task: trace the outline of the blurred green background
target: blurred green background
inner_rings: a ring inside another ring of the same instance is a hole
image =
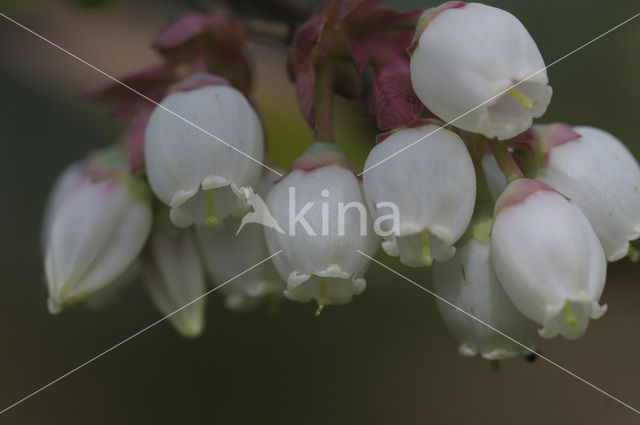
[[[313,317],[314,305],[283,302],[278,314],[268,315],[265,309],[240,314],[227,311],[218,295],[208,297],[207,330],[197,341],[183,340],[164,322],[1,416],[0,424],[146,424],[203,423],[240,424],[541,424],[628,424],[639,420],[637,415],[542,360],[531,364],[519,359],[503,362],[501,373],[492,372],[487,361],[460,357],[441,322],[432,297],[372,263],[368,273],[368,289],[349,305],[327,309],[319,319]],[[108,117],[104,108],[82,97],[83,92],[106,78],[0,17],[0,195],[0,410],[158,319],[141,284],[128,287],[116,302],[100,312],[78,307],[55,317],[48,314],[39,243],[40,219],[51,183],[64,166],[94,148],[114,142],[123,128]],[[157,31],[178,12],[207,2],[0,0],[0,10],[107,72],[116,76],[156,60],[147,45]],[[544,120],[598,126],[620,137],[636,155],[640,154],[639,125],[640,105],[640,17],[548,70],[555,96]],[[603,318],[593,322],[585,337],[573,343],[559,338],[540,342],[543,354],[635,407],[640,407],[640,340],[640,267],[624,260],[611,266],[603,300],[610,308]],[[485,1],[508,10],[524,21],[548,64],[640,11],[638,0],[579,0]],[[274,159],[282,166],[302,152],[312,137],[299,116],[291,88],[284,74],[283,48],[263,43],[251,49],[258,75],[255,94],[264,117]],[[339,140],[360,167],[373,136],[361,105],[340,101]],[[232,1],[231,7],[246,17],[282,16],[293,22],[311,11],[315,2],[255,1]],[[411,270],[379,254],[380,259],[428,287],[431,276],[427,269]],[[437,5],[410,0],[396,0],[387,5],[403,9]]]

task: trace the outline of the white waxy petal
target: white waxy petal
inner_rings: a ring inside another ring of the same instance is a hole
[[[609,261],[616,261],[626,256],[629,249],[629,241],[640,238],[640,167],[628,149],[615,137],[601,130],[589,127],[575,127],[574,130],[582,137],[568,141],[550,148],[548,163],[537,171],[536,177],[552,186],[565,195],[584,212],[599,238]],[[537,131],[544,131],[544,127],[537,127]]]
[[[205,319],[205,298],[190,303],[203,295],[206,290],[204,270],[199,258],[196,246],[190,233],[185,231],[176,237],[155,233],[151,237],[148,250],[143,257],[143,268],[147,287],[154,304],[163,315],[170,315],[169,320],[176,330],[182,335],[189,338],[197,337],[203,331]]]
[[[271,261],[266,262],[257,267],[252,267],[270,255],[267,247],[263,228],[260,224],[250,222],[243,225],[241,219],[232,217],[214,229],[201,226],[196,226],[196,235],[207,272],[217,286],[224,284],[219,291],[224,294],[227,307],[233,310],[246,310],[257,306],[266,298],[272,301],[282,297],[285,286],[285,282],[279,275]],[[265,172],[256,186],[255,192],[259,198],[258,202],[266,198],[274,184],[277,174],[270,172]],[[253,211],[259,210],[261,205],[255,205]],[[242,272],[241,276],[235,277]]]
[[[551,99],[552,90],[549,86],[544,61],[533,39],[519,20],[504,10],[476,3],[469,4],[440,11],[425,27],[412,54],[410,66],[413,87],[417,95],[430,111],[446,122],[456,120],[453,125],[468,131],[482,134],[490,138],[509,139],[530,128],[533,119],[543,115]],[[516,83],[520,83],[513,89],[508,89]]]
[[[589,319],[596,319],[606,312],[606,306],[599,306],[598,302],[604,288],[606,273],[606,261],[602,247],[588,220],[579,208],[551,188],[536,180],[518,179],[511,183],[498,201],[491,242],[492,262],[497,275],[509,297],[523,314],[544,327],[539,332],[541,336],[549,338],[559,333],[570,339],[580,338],[586,330]]]
[[[281,233],[273,229],[265,229],[270,254],[282,250],[273,260],[277,270],[288,285],[285,295],[291,299],[304,302],[314,299],[321,305],[346,303],[363,291],[366,284],[363,277],[368,261],[358,250],[372,256],[378,248],[379,239],[374,233],[364,202],[361,185],[351,171],[334,164],[307,171],[295,169],[275,185],[267,198],[267,207],[285,232]],[[295,222],[295,216],[302,212],[307,204],[312,206],[302,215],[311,232],[306,230],[301,220]],[[345,210],[344,214],[340,214],[340,202],[346,208],[349,203],[360,204]],[[340,229],[340,215],[344,218],[342,235]],[[322,219],[324,207],[327,212],[326,220]],[[291,192],[295,190],[295,199],[289,197]],[[326,226],[323,233],[323,222]]]
[[[403,263],[412,266],[425,265],[422,257],[424,245],[430,246],[431,256],[438,261],[446,261],[456,252],[453,245],[464,233],[473,214],[476,192],[476,180],[474,166],[464,143],[455,133],[435,125],[426,125],[421,127],[398,130],[374,147],[366,161],[365,169],[372,168],[363,175],[364,189],[369,210],[374,219],[380,219],[384,231],[391,231],[392,222],[382,218],[393,211],[383,203],[391,203],[397,206],[399,214],[399,227],[393,235],[389,235],[383,247],[387,253],[398,252]],[[401,152],[386,161],[384,160],[397,152]],[[425,230],[429,235],[428,241],[425,240]]]
[[[98,291],[114,281],[133,263],[145,243],[151,227],[152,215],[150,205],[145,201],[136,198],[121,182],[111,179],[93,183],[89,178],[85,178],[68,192],[54,216],[45,261],[45,269],[50,299],[50,310],[55,311],[79,301]]]
[[[453,259],[447,262],[434,264],[434,290],[440,296],[480,320],[528,347],[533,348],[533,338],[537,325],[519,312],[510,300],[501,285],[490,263],[490,246],[473,238],[461,246]],[[475,355],[479,353],[488,360],[499,360],[514,357],[521,353],[530,355],[530,351],[456,309],[442,302],[438,302],[438,307],[445,323],[460,344],[459,352],[464,355]]]
[[[254,185],[260,173],[263,156],[263,130],[258,116],[244,96],[234,88],[223,86],[205,86],[193,90],[173,93],[162,101],[162,106],[155,109],[146,128],[145,141],[145,161],[147,173],[152,190],[164,203],[172,208],[171,219],[178,227],[185,227],[194,223],[205,224],[213,214],[218,222],[230,214],[246,210],[246,205],[236,198],[240,187]],[[209,203],[204,191],[213,190],[213,200]],[[163,108],[170,110],[199,127],[198,129]]]
[[[240,219],[233,218],[228,220],[218,228],[212,229],[202,226],[196,227],[196,234],[205,265],[209,275],[213,280],[216,286],[223,284],[237,275],[252,267],[269,256],[263,228],[257,224],[247,224],[237,236],[236,233],[241,223]],[[266,298],[280,298],[285,287],[285,283],[275,269],[271,261],[267,261],[225,284],[220,290],[225,296],[227,307],[234,310],[242,310],[256,306]]]
[[[285,296],[291,300],[299,302],[308,302],[312,300],[317,300],[323,306],[322,299],[331,300],[330,304],[342,304],[350,302],[354,296],[362,293],[366,288],[366,282],[364,278],[356,278],[350,281],[340,278],[324,278],[316,276],[312,276],[302,284],[298,285],[290,285],[284,292]]]

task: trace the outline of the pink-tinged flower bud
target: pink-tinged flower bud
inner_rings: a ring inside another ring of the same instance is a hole
[[[449,2],[437,8],[427,11],[418,27],[411,58],[411,77],[414,90],[425,106],[442,120],[448,121],[457,120],[452,124],[467,131],[482,134],[489,138],[508,139],[528,129],[533,119],[543,115],[550,101],[552,93],[542,57],[533,39],[519,20],[507,11],[477,3]]]
[[[510,184],[497,202],[491,245],[492,264],[499,279],[509,297],[523,314],[543,327],[538,333],[545,338],[555,337],[558,333],[569,339],[576,339],[583,335],[587,328],[589,320],[598,318],[606,312],[606,306],[597,305],[605,284],[607,262],[602,247],[592,227],[580,208],[543,182],[526,179],[517,179]]]
[[[533,339],[537,325],[525,317],[513,304],[502,287],[490,263],[490,246],[488,242],[484,243],[473,237],[459,248],[454,257],[450,261],[435,264],[433,269],[434,289],[438,295],[482,321],[516,340],[527,347],[533,347]],[[458,353],[468,356],[474,356],[479,353],[484,358],[490,360],[500,360],[514,357],[521,353],[527,355],[531,352],[461,312],[442,302],[438,302],[438,307],[446,325],[460,344]]]
[[[294,165],[291,171],[273,187],[268,196],[266,205],[279,226],[266,229],[266,239],[270,254],[283,251],[273,259],[276,269],[287,282],[286,296],[294,301],[307,302],[315,298],[322,309],[325,305],[346,303],[366,288],[366,282],[363,276],[368,264],[367,258],[357,251],[373,256],[378,247],[379,239],[373,231],[364,200],[361,184],[352,171],[344,166],[345,159],[333,145],[316,142]]]
[[[176,226],[185,227],[195,223],[214,226],[230,214],[243,212],[247,206],[238,199],[241,187],[253,185],[260,175],[263,156],[263,132],[258,116],[243,94],[234,88],[224,85],[211,75],[196,75],[174,87],[152,114],[147,125],[145,137],[145,158],[146,170],[152,190],[160,200],[171,208],[171,219]]]
[[[87,176],[86,169],[86,164],[81,162],[75,162],[67,167],[56,180],[48,198],[43,219],[41,237],[42,252],[46,253],[56,212],[62,203],[67,193],[71,190]],[[121,289],[134,281],[137,277],[139,272],[137,262],[134,262],[122,273],[118,276],[110,283],[83,299],[83,304],[94,310],[102,309],[112,302],[117,296]],[[58,311],[60,307],[50,304],[54,311]]]
[[[389,255],[400,256],[402,263],[412,266],[431,265],[433,260],[444,261],[452,257],[455,252],[453,245],[464,233],[473,214],[476,194],[476,180],[473,162],[463,142],[458,135],[446,129],[430,124],[418,127],[402,129],[392,133],[372,149],[365,164],[365,170],[372,168],[363,175],[364,189],[370,213],[376,220],[374,225],[379,234],[386,239],[382,246]],[[393,208],[397,210],[399,222],[393,222]],[[383,161],[400,150],[401,152],[388,161]],[[427,135],[425,140],[414,143]]]
[[[547,162],[536,172],[536,178],[549,184],[565,195],[584,212],[600,240],[609,261],[615,261],[624,257],[629,252],[629,242],[640,237],[640,169],[638,163],[626,147],[612,135],[601,130],[589,127],[571,127],[562,123],[534,127],[541,142],[543,153],[547,155]]]
[[[245,310],[256,306],[266,299],[272,300],[281,298],[285,289],[285,283],[274,267],[273,262],[269,261],[255,268],[251,267],[270,256],[266,243],[263,227],[258,223],[249,220],[252,214],[258,211],[261,206],[259,202],[266,198],[274,183],[276,174],[269,172],[264,174],[256,186],[255,192],[248,199],[254,211],[249,213],[242,219],[233,217],[228,219],[217,228],[212,229],[204,226],[196,226],[196,235],[207,272],[216,285],[226,284],[220,288],[220,292],[224,294],[226,307],[233,310]],[[250,268],[252,269],[238,277],[236,276]]]
[[[142,257],[142,263],[146,285],[153,302],[162,315],[171,315],[168,320],[183,337],[192,338],[199,336],[204,328],[205,298],[200,299],[184,308],[181,308],[205,294],[206,289],[204,272],[195,243],[189,231],[182,231],[177,235],[171,236],[156,232],[151,236],[148,247]]]
[[[91,170],[69,189],[52,216],[45,257],[45,270],[49,293],[49,308],[52,313],[59,312],[62,308],[82,300],[112,283],[128,269],[137,257],[147,239],[151,227],[152,213],[148,200],[140,189],[145,184],[128,175],[125,169],[106,168]],[[96,180],[96,175],[103,172],[110,174]]]

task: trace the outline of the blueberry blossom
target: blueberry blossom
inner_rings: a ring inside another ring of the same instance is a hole
[[[163,315],[171,315],[168,320],[178,332],[185,337],[192,338],[200,335],[204,327],[205,300],[201,299],[189,304],[203,295],[206,289],[204,272],[195,243],[189,231],[182,231],[175,235],[169,235],[154,231],[150,239],[148,247],[142,257],[143,271],[147,288],[154,304]]]
[[[519,20],[506,11],[481,4],[452,1],[426,12],[420,21],[411,48],[411,78],[414,90],[425,106],[437,116],[447,122],[455,120],[454,125],[467,131],[484,134],[488,138],[508,139],[528,129],[533,119],[543,115],[551,99],[552,90],[548,83],[544,62],[533,39]]]
[[[463,142],[457,134],[436,125],[429,124],[418,127],[397,130],[372,149],[365,164],[365,170],[374,167],[363,174],[364,190],[371,215],[376,218],[376,232],[386,239],[382,246],[389,255],[400,256],[402,263],[412,266],[431,265],[433,260],[444,261],[452,257],[455,252],[453,245],[464,233],[473,214],[476,191],[476,180],[473,162]],[[388,220],[394,207],[398,209],[399,223]],[[407,149],[388,161],[382,161],[405,148]]]
[[[124,165],[114,163],[110,153],[96,155],[82,165],[82,172],[74,177],[75,182],[58,201],[55,194],[52,201],[60,205],[51,207],[54,211],[50,220],[50,228],[46,229],[45,273],[49,292],[49,310],[55,314],[63,308],[86,298],[116,281],[132,264],[141,250],[149,234],[152,218],[148,189],[144,183],[128,173]]]
[[[147,174],[151,188],[158,198],[171,208],[171,219],[176,226],[185,227],[194,223],[215,225],[231,213],[240,213],[246,209],[246,205],[238,199],[241,187],[253,185],[259,176],[263,157],[263,132],[258,115],[241,92],[224,84],[224,80],[205,74],[197,74],[169,89],[169,94],[153,112],[146,127],[145,142],[145,161]]]
[[[41,237],[41,244],[43,253],[46,251],[51,233],[51,228],[55,214],[68,192],[86,177],[86,170],[87,164],[79,161],[68,166],[60,175],[56,180],[48,198],[43,219]],[[121,289],[134,281],[138,275],[138,264],[135,262],[130,266],[112,282],[83,299],[84,304],[93,309],[101,309],[114,300]]]
[[[606,306],[597,305],[605,285],[606,271],[606,261],[602,247],[594,231],[582,211],[562,195],[544,183],[536,180],[519,179],[512,181],[497,202],[491,244],[491,256],[493,267],[508,296],[523,314],[542,326],[538,333],[545,338],[555,337],[558,333],[569,339],[576,339],[583,335],[587,328],[589,320],[601,317],[606,312]]]
[[[277,270],[287,283],[285,296],[295,301],[306,302],[315,299],[319,305],[318,315],[325,305],[346,303],[366,288],[366,282],[363,276],[369,261],[359,251],[372,256],[378,248],[379,238],[373,232],[364,201],[361,182],[357,179],[349,163],[333,144],[317,142],[296,161],[289,172],[270,191],[266,204],[282,229],[265,228],[267,244],[271,255],[282,250],[273,260]]]
[[[254,222],[243,226],[244,220],[237,218],[230,218],[217,228],[212,229],[205,226],[196,226],[196,234],[206,269],[209,275],[217,286],[224,284],[219,290],[225,295],[225,303],[228,308],[234,310],[244,310],[258,305],[264,298],[276,299],[282,296],[285,287],[285,283],[276,270],[271,260],[255,268],[251,267],[269,256],[263,228]],[[277,174],[269,172],[262,176],[255,189],[259,199],[266,199],[267,195],[273,186]],[[247,200],[257,210],[256,202],[253,196],[248,196]],[[253,194],[252,189],[245,189],[248,193]],[[236,276],[250,268],[250,270],[240,276]]]
[[[609,261],[615,261],[627,255],[630,246],[628,242],[640,238],[640,168],[636,160],[625,146],[611,134],[592,127],[571,127],[563,123],[535,127],[546,162],[536,172],[536,178],[550,185],[571,199],[573,203],[579,206],[589,220],[600,240]]]
[[[471,222],[470,231],[471,236],[459,248],[455,255],[450,261],[435,264],[433,269],[434,291],[440,296],[490,326],[509,336],[527,347],[532,347],[536,324],[524,316],[511,302],[501,285],[490,262],[490,239],[491,221],[490,213],[485,217],[480,217]],[[520,353],[531,355],[530,351],[479,322],[443,302],[439,302],[438,307],[446,325],[460,344],[459,354],[473,356],[479,353],[487,360],[498,360],[515,357]]]

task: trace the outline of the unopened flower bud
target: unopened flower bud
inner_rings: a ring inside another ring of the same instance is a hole
[[[60,175],[56,180],[48,198],[43,219],[41,235],[41,244],[43,253],[46,253],[54,219],[57,211],[68,193],[78,184],[82,182],[88,175],[87,167],[91,168],[91,166],[85,162],[75,162],[68,166]],[[138,276],[138,267],[135,261],[123,272],[112,281],[100,289],[83,299],[83,303],[93,309],[101,309],[114,300],[121,289],[132,282]],[[54,311],[60,310],[58,305],[50,304]]]
[[[145,183],[128,174],[124,167],[110,165],[90,164],[85,166],[82,176],[66,193],[53,213],[49,230],[45,230],[48,234],[45,261],[45,270],[49,293],[49,308],[51,312],[59,312],[62,308],[82,300],[115,281],[135,260],[147,239],[151,227],[152,215]]]
[[[203,330],[205,320],[204,316],[205,306],[204,298],[192,303],[204,294],[206,289],[204,272],[196,246],[191,235],[188,231],[183,231],[175,236],[171,236],[156,232],[151,236],[148,247],[142,258],[142,262],[146,285],[154,304],[163,315],[171,315],[168,320],[179,333],[185,337],[191,338],[199,336]]]

